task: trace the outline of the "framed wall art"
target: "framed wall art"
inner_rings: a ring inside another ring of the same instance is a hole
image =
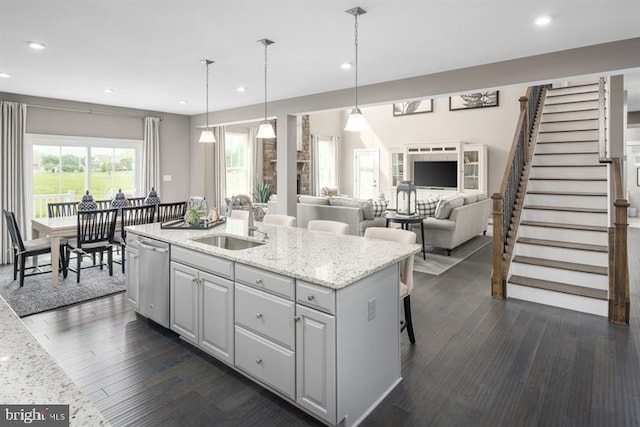
[[[414,100],[398,103],[393,103],[393,116],[401,116],[413,114],[426,113],[433,112],[433,99],[425,99],[421,100]]]
[[[494,107],[499,106],[499,91],[487,91],[451,96],[449,99],[449,111],[472,109],[475,108]]]

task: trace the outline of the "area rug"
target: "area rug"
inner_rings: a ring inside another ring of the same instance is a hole
[[[464,243],[453,250],[449,257],[445,249],[427,246],[426,249],[426,260],[423,260],[422,251],[415,255],[414,260],[414,271],[435,275],[440,275],[487,245],[492,241],[492,237],[488,236],[479,235]]]
[[[50,273],[25,277],[24,286],[19,288],[19,280],[13,280],[13,265],[0,265],[0,294],[16,313],[19,317],[23,317],[34,314],[121,292],[126,289],[126,280],[118,263],[113,265],[114,276],[109,276],[106,266],[101,271],[99,267],[85,269],[81,270],[81,282],[76,284],[76,274],[70,271],[66,280],[60,275],[59,285],[55,288],[52,284],[52,278]],[[39,264],[49,262],[46,256],[39,256]],[[83,265],[91,265],[91,260],[83,261]]]

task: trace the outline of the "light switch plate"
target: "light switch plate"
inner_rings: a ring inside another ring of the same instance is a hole
[[[170,175],[163,175],[163,180],[164,182],[168,182],[172,181],[172,176]]]

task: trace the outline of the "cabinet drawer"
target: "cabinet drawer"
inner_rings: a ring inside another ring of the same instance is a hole
[[[278,342],[290,348],[294,347],[294,336],[295,332],[294,317],[295,306],[293,302],[284,299],[241,284],[236,284],[235,295],[235,317],[236,323]]]
[[[294,286],[294,279],[292,278],[269,272],[259,269],[240,264],[236,264],[235,269],[235,280],[251,286],[277,294],[290,299],[293,299]]]
[[[209,255],[172,245],[171,248],[171,260],[195,267],[202,270],[233,280],[233,262],[228,260]]]
[[[335,314],[335,291],[329,288],[298,280],[296,284],[296,298],[298,303],[312,307],[331,314]]]
[[[235,334],[235,363],[237,367],[249,373],[266,384],[276,389],[291,398],[295,400],[295,361],[294,352],[284,348],[252,333],[236,325]]]

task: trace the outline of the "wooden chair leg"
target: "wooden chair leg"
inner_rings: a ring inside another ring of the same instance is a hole
[[[16,250],[14,250],[14,254],[13,271],[13,280],[15,281],[17,279],[18,267],[19,258]]]
[[[26,258],[23,254],[19,256],[20,268],[19,273],[20,281],[19,286],[23,288],[24,283],[25,271]]]
[[[107,255],[107,259],[109,274],[111,277],[113,274],[113,248],[110,246],[108,249]]]
[[[100,270],[103,270],[104,265],[103,258],[103,251],[100,251],[99,256],[100,266]]]
[[[77,263],[77,269],[76,273],[77,277],[77,283],[81,282],[80,281],[81,262],[82,258],[82,253],[78,253],[77,256],[76,261],[77,259],[76,265]]]
[[[407,295],[403,300],[404,306],[405,318],[405,322],[407,331],[411,344],[415,344],[415,338],[413,329],[412,320],[410,300],[410,295]]]
[[[126,253],[124,246],[121,251],[121,260],[122,272],[124,275],[125,271],[125,251]]]

